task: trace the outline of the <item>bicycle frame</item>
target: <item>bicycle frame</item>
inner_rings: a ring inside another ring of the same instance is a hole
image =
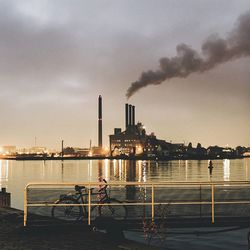
[[[99,207],[98,211],[100,214],[101,204],[108,203],[109,203],[110,199],[110,198],[107,192],[107,186],[105,186],[105,187],[101,192],[97,192],[93,193],[92,190],[94,189],[91,189],[91,196],[98,195],[96,196],[101,195],[103,194],[104,196],[96,201],[95,201],[98,205],[90,207],[92,212],[96,207]],[[82,190],[81,190],[75,193],[76,197],[76,201],[81,204],[88,204],[88,188],[85,187],[84,190],[85,191],[84,194]],[[88,214],[87,207],[85,206],[80,206],[82,215],[84,215],[85,212],[86,216]]]

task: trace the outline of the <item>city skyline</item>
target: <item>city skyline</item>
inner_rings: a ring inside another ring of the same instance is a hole
[[[93,145],[98,145],[98,96],[103,95],[103,146],[108,146],[108,137],[116,127],[124,129],[124,105],[127,101],[126,92],[132,82],[136,81],[142,72],[150,69],[157,70],[158,60],[163,57],[174,57],[176,53],[176,46],[183,42],[198,52],[201,44],[210,36],[216,34],[223,38],[228,37],[230,32],[236,27],[238,18],[250,11],[250,2],[246,0],[234,1],[179,1],[140,1],[74,1],[74,5],[69,1],[16,1],[0,1],[0,66],[0,84],[1,88],[0,109],[1,114],[0,133],[0,145],[15,145],[19,147],[33,146],[35,136],[38,144],[51,148],[60,148],[62,138],[67,145],[86,147],[91,139]],[[235,147],[239,145],[250,146],[250,117],[249,113],[250,97],[250,61],[249,56],[222,64],[202,74],[193,74],[185,78],[175,78],[168,80],[166,84],[144,88],[132,96],[128,101],[137,107],[136,120],[144,124],[148,133],[154,132],[157,137],[175,143],[192,142],[194,147],[199,142],[204,146],[214,145]]]

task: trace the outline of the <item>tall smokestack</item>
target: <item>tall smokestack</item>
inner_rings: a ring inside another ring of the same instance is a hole
[[[102,97],[103,96],[99,95],[98,100],[98,145],[101,149],[102,145]]]
[[[132,126],[135,126],[135,106],[132,106]]]
[[[128,125],[131,126],[132,124],[132,105],[129,105],[129,115],[128,116],[129,120]]]
[[[61,141],[61,146],[62,154],[61,155],[63,160],[64,154],[64,140]]]
[[[129,115],[129,105],[127,104],[125,104],[125,129],[129,128],[128,127],[129,117],[128,119]]]

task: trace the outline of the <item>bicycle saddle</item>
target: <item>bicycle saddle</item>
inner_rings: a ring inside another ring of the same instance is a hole
[[[83,189],[85,189],[85,186],[83,186],[75,185],[75,191],[79,191],[78,192],[82,190]]]

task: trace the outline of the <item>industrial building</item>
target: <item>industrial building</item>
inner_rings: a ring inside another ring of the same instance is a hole
[[[16,146],[12,146],[8,145],[6,146],[0,146],[0,155],[15,155],[17,151]]]
[[[142,125],[141,123],[135,124],[135,106],[127,104],[125,106],[125,129],[123,132],[121,128],[115,128],[114,130],[114,134],[109,136],[110,140],[110,151],[112,156],[117,155],[132,155],[140,154],[143,152],[143,148],[146,140],[146,135],[145,130]]]
[[[129,104],[125,104],[125,129],[123,132],[121,128],[114,128],[114,134],[109,136],[110,142],[110,148],[111,156],[124,155],[130,156],[141,155],[149,157],[153,157],[159,155],[167,157],[171,149],[172,144],[167,142],[163,140],[158,140],[154,134],[147,135],[144,127],[142,123],[138,122],[136,125],[135,120],[135,106]]]

